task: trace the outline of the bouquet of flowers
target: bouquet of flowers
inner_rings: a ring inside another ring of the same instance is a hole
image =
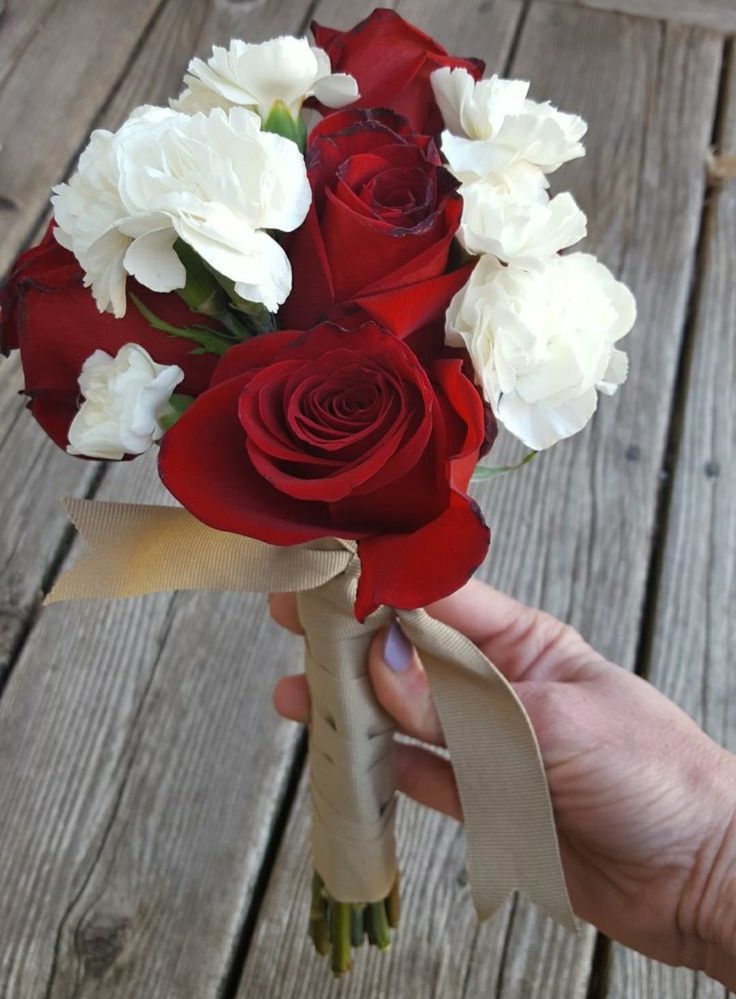
[[[30,410],[43,429],[69,454],[89,459],[126,460],[160,443],[158,472],[181,509],[77,502],[70,512],[97,551],[61,582],[53,598],[126,595],[184,586],[298,590],[312,703],[310,752],[315,880],[310,926],[315,945],[343,973],[363,939],[384,948],[398,917],[391,723],[371,693],[365,654],[374,632],[396,617],[422,654],[456,769],[468,834],[471,879],[479,912],[487,916],[513,888],[524,888],[548,912],[570,922],[544,773],[529,721],[509,686],[475,647],[421,609],[460,587],[485,558],[491,535],[467,485],[499,470],[478,465],[502,425],[534,454],[583,428],[596,409],[598,393],[612,394],[626,377],[627,357],[616,345],[635,322],[634,298],[592,255],[564,251],[585,236],[586,218],[569,193],[548,194],[548,175],[583,153],[583,119],[528,98],[528,82],[484,76],[482,61],[454,56],[392,11],[379,9],[350,32],[312,25],[315,43],[287,36],[255,45],[238,40],[190,62],[181,95],[166,107],[140,106],[116,132],[96,130],[69,181],[53,190],[54,220],[41,244],[19,257],[0,295],[0,335],[4,352],[19,348]],[[491,831],[483,825],[492,800]]]

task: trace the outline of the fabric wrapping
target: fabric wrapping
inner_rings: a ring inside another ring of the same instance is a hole
[[[387,896],[396,875],[391,721],[375,699],[367,673],[367,654],[372,636],[395,616],[422,658],[450,752],[464,814],[471,893],[480,919],[490,917],[513,890],[519,890],[543,912],[569,928],[576,928],[564,880],[547,781],[533,726],[512,687],[480,650],[464,636],[420,610],[406,611],[383,607],[361,624],[354,618],[353,607],[360,566],[355,543],[329,539],[285,549],[209,528],[180,508],[66,500],[67,511],[92,551],[60,579],[45,601],[118,598],[176,589],[224,589],[247,592],[295,591],[306,637],[305,662],[313,703],[311,725],[311,778],[315,865],[332,896],[340,901],[374,902]]]

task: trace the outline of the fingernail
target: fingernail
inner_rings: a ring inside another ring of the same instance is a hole
[[[395,673],[403,673],[407,671],[413,659],[413,647],[404,634],[397,622],[393,621],[390,626],[385,638],[383,657],[389,668]]]

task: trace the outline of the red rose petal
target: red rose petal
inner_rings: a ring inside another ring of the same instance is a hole
[[[447,508],[441,516],[412,533],[375,535],[358,542],[361,570],[355,608],[356,617],[362,621],[382,605],[409,610],[423,607],[452,593],[464,585],[486,556],[490,542],[490,532],[477,506],[467,497],[453,491]]]
[[[347,72],[356,77],[361,95],[353,107],[385,107],[406,116],[416,130],[434,133],[442,129],[442,120],[431,89],[430,76],[435,69],[444,66],[466,68],[476,80],[481,78],[485,67],[481,60],[452,56],[432,38],[409,23],[393,10],[379,8],[352,29],[344,32],[322,26],[313,21],[311,25],[316,44],[327,51],[334,72]]]
[[[318,538],[334,536],[334,527],[326,504],[295,500],[273,488],[254,469],[247,454],[245,436],[236,415],[242,384],[237,377],[220,383],[199,397],[162,439],[159,460],[159,470],[163,483],[176,499],[198,519],[216,529],[249,536],[279,545],[294,545]],[[344,537],[358,537],[359,533],[348,533]]]
[[[459,270],[392,289],[362,293],[356,298],[355,304],[374,320],[402,339],[417,330],[437,321],[444,327],[444,316],[453,296],[466,284],[474,264],[469,264]]]

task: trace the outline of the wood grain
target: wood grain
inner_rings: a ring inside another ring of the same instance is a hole
[[[498,521],[507,511],[530,527],[537,561],[516,553],[521,562],[513,590],[574,624],[602,653],[629,667],[634,666],[656,511],[656,502],[666,434],[702,208],[703,171],[716,104],[721,45],[711,34],[680,26],[544,5],[531,9],[526,33],[513,69],[561,107],[580,111],[589,122],[588,156],[552,177],[553,190],[571,189],[589,215],[590,238],[582,246],[597,253],[636,292],[640,320],[626,345],[631,361],[629,382],[613,400],[604,400],[589,429],[545,458],[527,481],[505,482],[509,502],[497,519],[497,537],[518,538],[518,527]],[[517,908],[507,952],[517,958],[508,962],[502,995],[511,999],[523,988],[529,997],[585,997],[593,936],[587,938],[588,947],[550,927],[527,906]],[[531,509],[544,496],[544,513]]]
[[[33,37],[41,28],[45,19],[57,0],[8,0],[0,4],[0,86],[11,71],[17,60]]]
[[[162,0],[129,0],[124,4],[101,4],[96,0],[59,0],[34,34],[0,88],[0,196],[15,208],[0,213],[0,274],[4,272],[32,231],[45,205],[51,186],[59,179],[86,140],[90,122],[123,72],[136,44],[158,10]]]
[[[215,997],[226,975],[238,941],[295,752],[297,733],[273,718],[269,697],[275,678],[292,659],[291,641],[268,624],[259,597],[183,593],[114,605],[92,604],[45,611],[28,639],[0,703],[0,838],[4,845],[0,861],[0,995],[12,999],[75,996]],[[263,9],[191,7],[184,18],[180,3],[167,4],[105,115],[113,125],[137,102],[175,92],[183,65],[197,43],[205,49],[232,30],[257,37],[298,28],[299,7],[274,3]],[[26,493],[14,486],[25,506],[10,514],[46,528],[37,518],[52,514],[46,534],[14,538],[27,550],[18,565],[26,588],[34,565],[37,579],[64,527],[55,506],[60,471],[47,458],[41,433],[26,414],[12,412],[25,436],[7,420],[8,453],[28,475],[33,455],[16,453],[32,442],[41,456]],[[161,497],[152,461],[115,466],[106,479],[103,495],[144,501]],[[56,455],[72,489],[81,470],[95,466],[66,459]],[[2,367],[3,379],[18,379],[13,362]]]
[[[532,80],[533,95],[586,115],[592,123],[588,159],[551,178],[554,191],[570,187],[589,213],[591,235],[584,248],[595,251],[634,288],[640,300],[641,319],[628,347],[633,365],[630,383],[612,400],[607,398],[589,429],[520,472],[476,491],[496,535],[483,575],[498,586],[575,624],[599,649],[632,667],[645,588],[661,463],[701,211],[704,161],[715,107],[721,48],[715,36],[696,30],[548,4],[534,4],[530,9],[511,72]],[[399,941],[390,955],[361,953],[354,977],[340,986],[342,996],[443,996],[566,999],[586,996],[595,935],[589,930],[577,939],[553,927],[524,904],[479,928],[466,901],[455,899],[442,936],[434,927],[448,904],[437,883],[437,868],[448,877],[460,875],[462,852],[454,839],[443,840],[455,827],[436,816],[417,816],[407,837],[409,860],[404,862],[405,914]],[[299,996],[305,980],[321,995],[338,995],[302,940],[306,902],[304,890],[295,898],[306,837],[306,817],[297,811],[292,819],[264,905],[239,995]],[[496,38],[497,18],[470,20],[465,36],[461,18],[453,8],[459,31],[449,48],[486,55],[491,26]],[[287,971],[287,949],[298,966]],[[658,182],[666,163],[667,185]]]
[[[235,33],[258,39],[300,28],[308,3],[270,3],[254,10],[247,4],[214,4],[201,0],[182,5],[178,0],[167,0],[111,100],[101,107],[114,80],[109,64],[98,78],[96,64],[88,66],[86,49],[94,37],[98,57],[123,60],[125,44],[131,51],[137,38],[128,29],[114,36],[115,19],[90,14],[93,23],[75,36],[66,21],[61,22],[65,3],[46,18],[38,3],[25,7],[11,6],[0,28],[0,65],[7,41],[6,28],[18,35],[33,7],[34,31],[18,69],[0,95],[0,194],[10,189],[1,178],[11,178],[26,191],[24,226],[47,210],[49,187],[67,167],[67,160],[93,127],[117,127],[133,107],[143,102],[162,103],[179,92],[186,63],[195,49],[206,53],[214,42],[226,41]],[[17,357],[0,365],[0,455],[4,473],[0,480],[0,506],[4,512],[4,525],[0,537],[0,684],[38,602],[40,588],[64,538],[67,524],[58,502],[60,494],[87,495],[99,468],[95,463],[70,460],[46,439],[24,408],[24,401],[18,394],[22,384]],[[22,107],[8,109],[14,85],[20,86],[22,75],[58,41],[58,81],[43,75],[26,96],[28,120],[22,122]],[[19,212],[3,208],[0,199],[0,273],[11,261],[26,232],[14,229]],[[97,82],[80,105],[74,95],[89,73]],[[140,3],[130,6],[131,22],[142,30],[146,24]],[[33,157],[46,155],[42,175],[34,174]],[[55,119],[53,131],[42,126],[45,114]],[[67,121],[61,144],[56,133]],[[73,132],[77,137],[72,145],[63,145]],[[65,101],[74,103],[71,112]]]
[[[736,753],[736,681],[733,653],[736,642],[736,625],[732,611],[736,603],[736,520],[733,503],[736,487],[736,297],[733,275],[736,264],[736,183],[712,192],[704,258],[704,268],[695,318],[689,371],[683,390],[685,401],[682,431],[675,457],[670,510],[662,543],[664,555],[654,623],[649,679],[695,718],[715,740]],[[726,990],[706,976],[660,966],[618,946],[612,947],[607,995],[613,999],[644,999],[651,996],[697,995],[699,999],[723,999]],[[732,65],[723,117],[724,131],[719,145],[725,150],[736,146],[736,68]]]
[[[43,581],[53,563],[68,526],[59,502],[61,494],[86,495],[95,479],[97,463],[74,461],[64,454],[46,437],[24,408],[24,401],[18,394],[22,383],[18,358],[0,362],[0,507],[4,513],[0,535],[0,688],[18,645],[37,606]]]
[[[736,7],[732,0],[555,0],[562,3],[653,18],[703,27],[726,33],[736,31]]]
[[[31,635],[0,703],[0,924],[3,928],[0,993],[5,999],[139,996],[202,999],[216,994],[247,909],[295,747],[296,731],[275,719],[269,701],[273,681],[295,660],[292,640],[269,623],[260,597],[229,594],[183,593],[109,604],[83,603],[45,610]],[[101,491],[106,498],[166,501],[151,459],[115,467]]]

